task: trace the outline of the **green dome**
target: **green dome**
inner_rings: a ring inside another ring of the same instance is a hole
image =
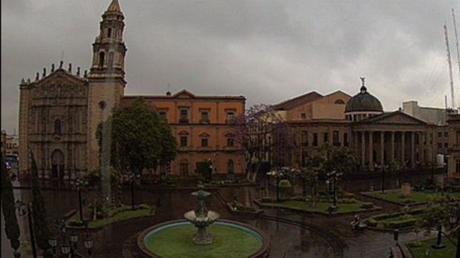
[[[367,89],[364,85],[361,88],[361,92],[351,98],[347,103],[345,108],[345,112],[347,113],[354,112],[369,112],[367,111],[376,112],[383,112],[383,108],[381,102],[375,97],[369,93],[368,94]]]

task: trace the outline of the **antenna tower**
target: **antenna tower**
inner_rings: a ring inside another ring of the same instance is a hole
[[[452,67],[450,50],[448,36],[447,26],[444,23],[444,29],[445,39],[447,51],[447,56],[449,68],[450,83],[451,89],[451,104],[453,109],[457,108],[456,107],[455,99],[454,94],[454,88],[452,71]]]

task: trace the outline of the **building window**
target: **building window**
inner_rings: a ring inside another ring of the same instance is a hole
[[[107,36],[109,39],[112,35],[112,30],[113,29],[109,28],[107,30]]]
[[[188,145],[188,136],[182,135],[184,136],[180,136],[180,147],[187,147]]]
[[[339,136],[339,132],[337,131],[333,131],[333,145],[336,146],[340,146]]]
[[[227,168],[228,174],[234,174],[235,170],[234,172],[234,161],[231,159],[229,159],[227,164]]]
[[[201,147],[208,147],[209,143],[208,138],[207,137],[203,137],[202,139],[201,137]]]
[[[317,133],[313,133],[313,144],[312,142],[313,146],[318,146],[318,134]]]
[[[442,143],[438,143],[438,145],[437,143],[438,149],[442,149]]]
[[[433,133],[430,133],[430,144],[433,144]]]
[[[444,137],[447,138],[448,136],[448,132],[444,132]]]
[[[329,138],[328,131],[327,133],[326,131],[323,135],[323,143],[326,143],[327,145]]]
[[[460,173],[460,160],[456,160],[456,173]]]
[[[201,116],[200,123],[203,123],[208,124],[209,122],[209,111],[201,111]]]
[[[444,146],[447,150],[448,146],[448,143],[446,143],[448,142],[444,143]]]
[[[301,119],[306,119],[306,114],[305,113],[301,113]]]
[[[181,177],[182,176],[188,176],[189,172],[189,165],[188,160],[184,159],[185,160],[181,160],[179,167]]]
[[[189,122],[189,120],[188,109],[180,109],[180,114],[179,123],[184,124],[190,123]]]
[[[304,146],[308,146],[309,142],[308,141],[308,131],[302,131],[302,145]]]
[[[438,132],[438,138],[441,138],[442,136],[442,132]]]
[[[159,111],[159,116],[161,120],[162,118],[162,120],[167,122],[167,111]]]
[[[62,134],[62,123],[60,119],[56,119],[54,123],[54,133],[60,135]]]
[[[99,55],[99,67],[102,68],[104,66],[105,62],[105,54],[104,52],[100,52]]]
[[[345,102],[341,99],[339,99],[335,101],[335,104],[345,104]]]
[[[349,146],[348,139],[348,135],[349,134],[345,133],[343,135],[344,146],[348,147]]]
[[[233,111],[228,111],[226,115],[226,123],[229,124],[234,124],[236,121],[235,112]]]
[[[232,137],[227,137],[227,146],[230,147],[234,147],[234,138]]]
[[[456,133],[456,145],[460,145],[460,130],[457,130]]]

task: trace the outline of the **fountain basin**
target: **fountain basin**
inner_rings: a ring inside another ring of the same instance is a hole
[[[177,257],[198,258],[202,257],[213,258],[218,258],[223,257],[230,258],[253,257],[268,257],[269,251],[269,240],[264,234],[254,227],[234,221],[226,220],[219,220],[210,225],[208,230],[214,237],[213,243],[209,245],[197,245],[191,240],[196,231],[194,225],[185,220],[176,220],[156,225],[143,231],[138,238],[138,246],[146,257],[152,257],[173,258]]]

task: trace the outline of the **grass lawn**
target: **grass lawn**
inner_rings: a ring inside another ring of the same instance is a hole
[[[388,201],[394,202],[402,205],[411,204],[422,204],[427,202],[433,199],[433,198],[440,197],[441,193],[418,192],[414,192],[407,198],[403,197],[401,191],[389,191],[382,194],[381,192],[375,192],[367,193],[365,194],[375,198],[382,199]],[[449,195],[454,197],[455,199],[460,200],[460,193],[445,193],[445,195]]]
[[[261,202],[261,206],[271,207],[275,207],[284,208],[302,211],[311,212],[315,212],[325,214],[329,214],[328,209],[332,204],[329,202],[320,202],[315,205],[317,206],[312,206],[310,202],[302,201],[290,200],[279,202]],[[338,208],[336,212],[338,214],[352,213],[357,212],[369,210],[361,206],[367,203],[356,200],[354,203],[338,203],[337,206]]]
[[[220,257],[232,258],[249,257],[257,252],[262,246],[262,241],[250,233],[237,228],[223,225],[211,225],[208,230],[213,235],[214,239],[212,245],[195,245],[192,239],[197,229],[192,225],[182,225],[180,226],[175,226],[163,229],[157,233],[148,236],[145,241],[146,248],[160,257],[167,258],[222,258]]]
[[[128,209],[121,211],[117,213],[111,217],[90,221],[88,223],[88,229],[99,229],[104,227],[110,224],[117,222],[125,221],[130,219],[149,216],[153,216],[155,214],[155,210],[148,206],[144,206],[135,210]],[[79,224],[75,225],[71,222],[79,221],[76,213],[75,215],[70,218],[67,222],[67,226],[71,228],[84,228],[84,224]],[[81,222],[76,222],[79,223]]]
[[[445,239],[443,239],[443,243],[447,246],[445,248],[441,249],[434,249],[430,246],[436,243],[436,239],[429,239],[431,240],[421,241],[419,246],[414,243],[411,243],[407,245],[413,257],[414,258],[423,258],[427,257],[434,258],[444,258],[455,257],[456,248],[454,244],[449,241]],[[430,256],[426,256],[427,249],[430,252]]]

